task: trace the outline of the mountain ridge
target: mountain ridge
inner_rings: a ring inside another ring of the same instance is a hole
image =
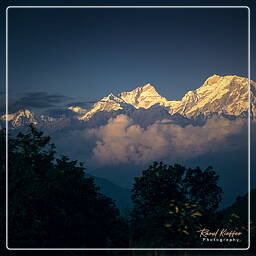
[[[149,83],[143,86],[135,88],[134,90],[120,93],[116,95],[110,94],[112,98],[108,96],[103,98],[98,102],[83,116],[78,118],[82,120],[87,120],[93,116],[97,111],[115,111],[123,109],[128,105],[137,109],[141,108],[148,109],[157,104],[168,110],[168,112],[172,115],[177,113],[185,117],[192,118],[202,115],[208,116],[213,113],[234,116],[238,116],[243,114],[248,111],[248,79],[243,77],[235,76],[225,76],[213,75],[206,80],[199,88],[187,92],[180,101],[174,101],[168,100],[157,92],[153,85]],[[256,83],[251,80],[250,83],[252,88],[251,91],[251,99],[252,105],[251,112],[254,117],[256,114],[256,97],[255,93]],[[98,107],[101,101],[100,108]]]
[[[205,82],[197,89],[185,93],[181,100],[168,100],[159,94],[154,86],[149,83],[143,86],[138,87],[130,91],[120,93],[116,95],[111,93],[101,99],[86,109],[76,105],[67,107],[66,111],[72,112],[72,118],[80,122],[84,122],[89,121],[96,117],[100,118],[98,114],[107,116],[108,118],[119,113],[131,115],[139,111],[144,110],[148,112],[156,112],[156,106],[164,111],[164,116],[169,117],[176,115],[193,120],[209,118],[214,115],[220,116],[247,117],[249,104],[248,103],[248,79],[234,75],[225,76],[213,75],[205,80]],[[53,117],[45,115],[37,116],[30,109],[23,109],[15,113],[11,113],[7,115],[2,115],[0,119],[2,122],[7,119],[13,128],[22,126],[28,123],[32,123],[36,125],[42,125],[42,123],[46,123],[50,124],[59,123],[61,118],[63,126],[71,122],[64,122],[65,116]],[[251,90],[251,117],[256,117],[256,83],[250,80]]]

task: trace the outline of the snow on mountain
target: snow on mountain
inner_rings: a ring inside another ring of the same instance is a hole
[[[145,85],[137,88],[129,92],[123,92],[119,94],[118,93],[118,97],[122,99],[125,103],[133,105],[136,109],[142,108],[147,109],[156,104],[164,105],[168,102],[166,98],[162,97],[151,84],[147,84]]]
[[[76,113],[81,114],[86,114],[88,111],[87,110],[82,108],[78,106],[70,106],[68,109]]]
[[[106,112],[116,111],[124,108],[124,107],[128,108],[129,106],[120,98],[116,96],[111,93],[112,94],[110,94],[94,104],[93,105],[91,108],[87,110],[80,107],[74,106],[69,107],[69,110],[71,110],[75,112],[80,114],[81,115],[77,117],[77,119],[82,120],[87,120],[91,118],[92,118],[93,115],[100,111],[108,111]]]
[[[18,112],[6,115],[1,116],[0,119],[2,121],[8,120],[12,127],[16,128],[22,126],[26,124],[30,124],[31,123],[36,125],[38,122],[35,117],[35,115],[32,111],[25,109],[23,110],[19,110]]]
[[[248,79],[237,76],[223,76],[213,75],[206,80],[201,87],[195,90],[187,92],[180,101],[169,101],[157,92],[153,85],[149,84],[139,87],[131,91],[120,93],[116,95],[110,94],[89,107],[85,109],[79,106],[70,106],[67,110],[74,115],[66,116],[62,116],[54,118],[46,115],[42,115],[37,118],[31,110],[21,110],[15,113],[1,116],[1,123],[7,119],[12,127],[16,128],[25,124],[31,123],[39,125],[43,127],[49,127],[49,124],[54,130],[56,126],[64,127],[70,124],[72,120],[81,121],[92,121],[97,123],[101,120],[108,118],[119,113],[126,114],[135,119],[141,119],[148,117],[147,123],[157,118],[164,117],[164,119],[171,119],[175,117],[177,121],[182,120],[183,124],[187,120],[198,120],[203,117],[203,119],[209,118],[213,115],[225,116],[246,117],[248,109]],[[256,83],[251,80],[251,116],[256,117]]]
[[[246,115],[248,110],[248,79],[242,77],[234,76],[226,76],[222,77],[217,75],[215,75],[208,78],[201,87],[193,91],[190,91],[185,94],[181,101],[170,101],[170,114],[178,113],[186,117],[191,118],[195,118],[200,115],[209,116],[212,114],[226,115],[231,116],[237,116]],[[251,111],[254,117],[256,113],[255,109],[256,103],[255,92],[256,84],[255,82],[251,81],[251,100],[252,106]]]
[[[161,96],[151,84],[147,84],[128,92],[122,92],[116,96],[112,94],[109,95],[93,105],[90,109],[86,110],[75,106],[68,108],[71,110],[80,114],[77,119],[84,120],[88,120],[99,111],[105,111],[110,112],[128,108],[129,106],[138,109],[148,109],[157,104],[167,110],[170,115],[179,114],[187,118],[195,119],[200,116],[209,117],[213,114],[231,116],[246,116],[248,109],[248,79],[236,76],[226,76],[222,77],[217,75],[213,75],[206,80],[202,86],[195,90],[187,92],[180,101],[169,101],[165,98]],[[256,116],[256,88],[256,82],[251,81],[252,92],[251,99],[252,104],[251,109],[252,116]]]
[[[80,120],[87,120],[93,117],[93,115],[100,111],[105,111],[109,112],[124,109],[128,109],[135,108],[137,109],[142,108],[147,109],[156,104],[159,104],[163,106],[168,102],[165,98],[158,94],[155,88],[150,84],[145,85],[137,88],[131,91],[127,92],[123,92],[117,95],[113,95],[112,93],[107,96],[103,98],[92,106],[91,108],[87,110],[77,106],[73,106],[69,107],[69,109],[81,115],[77,117]]]

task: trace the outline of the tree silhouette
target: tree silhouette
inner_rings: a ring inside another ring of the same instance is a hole
[[[228,243],[218,244],[202,244],[197,231],[204,227],[214,230],[220,227],[225,227],[243,232],[243,242],[234,247],[246,247],[247,226],[247,202],[246,197],[238,200],[234,205],[218,212],[222,191],[218,184],[218,176],[211,166],[202,171],[199,167],[193,169],[178,165],[167,165],[155,162],[144,171],[140,177],[136,177],[132,190],[133,209],[131,211],[129,224],[121,217],[112,199],[103,195],[95,185],[93,178],[86,178],[83,164],[65,157],[58,157],[55,146],[48,137],[31,126],[27,133],[20,133],[15,137],[9,136],[8,147],[8,246],[12,248],[110,248],[137,248],[141,247],[150,248],[218,247],[231,247]],[[0,158],[1,170],[0,191],[4,202],[4,175],[6,166],[5,149],[5,131],[0,130],[0,149],[3,153]],[[4,226],[5,209],[1,207],[0,212],[1,226]],[[251,226],[251,236],[255,239],[255,217]],[[5,239],[5,233],[1,232],[1,240]]]
[[[8,144],[8,233],[9,247],[14,248],[66,248],[89,247],[93,248],[108,247],[127,247],[127,239],[126,234],[123,230],[127,229],[127,223],[119,216],[119,211],[112,200],[100,193],[92,178],[85,178],[85,169],[82,163],[70,160],[66,157],[57,158],[55,147],[50,141],[50,137],[44,136],[42,132],[37,131],[32,125],[28,133],[19,133],[16,138],[9,137]],[[3,130],[0,135],[1,149],[5,149],[5,135]],[[1,157],[1,170],[5,169],[5,157]]]
[[[218,176],[211,166],[203,171],[198,167],[194,169],[184,167],[180,165],[167,166],[161,162],[160,163],[154,162],[148,169],[144,171],[140,177],[136,177],[132,192],[132,198],[134,205],[131,216],[132,243],[134,247],[146,247],[159,248],[196,246],[200,242],[198,238],[197,232],[203,224],[210,224],[213,213],[215,213],[221,200],[222,189],[217,185]]]

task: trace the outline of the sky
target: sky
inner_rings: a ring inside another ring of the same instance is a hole
[[[247,64],[248,27],[247,20],[248,10],[244,8],[230,9],[183,9],[123,9],[29,9],[9,9],[8,14],[9,82],[9,89],[10,97],[42,103],[38,108],[46,106],[56,99],[56,103],[63,104],[67,102],[96,101],[110,93],[117,93],[130,90],[148,83],[153,84],[160,94],[171,100],[178,100],[189,90],[198,88],[208,77],[214,74],[247,76],[248,69]]]
[[[188,91],[198,88],[210,76],[217,74],[222,76],[227,75],[247,76],[248,50],[248,12],[247,8],[203,9],[171,9],[89,9],[85,8],[75,9],[27,9],[12,9],[8,10],[8,31],[9,111],[12,111],[11,105],[32,107],[43,111],[49,108],[65,107],[69,103],[88,101],[94,102],[111,93],[117,93],[130,90],[148,83],[153,84],[161,95],[170,100],[179,100]],[[105,165],[109,161],[124,163],[131,159],[136,163],[143,164],[160,154],[159,158],[167,158],[175,153],[169,151],[174,147],[167,139],[176,134],[182,137],[172,138],[180,143],[175,149],[177,158],[184,154],[184,148],[190,147],[189,153],[203,159],[194,159],[197,165],[203,161],[216,163],[216,166],[229,171],[223,174],[226,185],[231,187],[232,192],[243,193],[232,186],[247,184],[246,173],[243,168],[247,164],[240,161],[247,160],[247,151],[235,158],[235,166],[233,160],[234,154],[221,154],[234,145],[240,145],[237,140],[246,141],[246,134],[239,137],[237,131],[247,132],[243,124],[229,125],[219,122],[208,123],[203,130],[197,127],[180,128],[175,126],[162,127],[157,122],[145,130],[132,124],[131,129],[126,129],[131,120],[124,116],[118,116],[104,126],[85,133],[75,130],[73,135],[65,136],[61,134],[59,145],[68,148],[70,154],[72,146],[75,159],[86,154],[92,149],[94,158]],[[151,147],[152,137],[155,139],[152,147],[153,151],[145,151],[141,160],[136,154],[127,156],[127,148],[139,143],[147,148]],[[209,152],[213,147],[223,158],[228,155],[229,159],[219,161],[218,155],[211,156]],[[122,137],[121,149],[116,146],[116,141],[111,139],[118,134]],[[89,135],[98,140],[96,146],[87,139]],[[233,175],[233,166],[244,173],[240,175]],[[110,156],[102,155],[102,152],[108,153],[107,146],[115,153]],[[0,39],[2,56],[5,52],[3,37]],[[252,26],[252,47],[255,42],[255,28]],[[226,141],[225,134],[238,136]],[[252,62],[256,59],[254,48],[252,48]],[[255,73],[252,68],[252,79],[256,80]],[[252,12],[252,24],[255,19],[255,12]],[[116,123],[122,124],[119,129],[115,127]],[[229,166],[217,166],[220,162]],[[0,103],[0,110],[5,107]],[[194,148],[198,143],[201,148]],[[111,178],[118,177],[118,172]],[[122,172],[120,180],[124,180]],[[206,160],[205,154],[210,155]],[[207,141],[210,134],[211,141]],[[103,144],[107,141],[108,145]]]

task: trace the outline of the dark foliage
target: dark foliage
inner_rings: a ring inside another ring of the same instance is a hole
[[[134,205],[131,217],[132,241],[133,247],[170,248],[174,248],[193,247],[200,246],[197,231],[204,225],[211,225],[215,220],[213,216],[216,211],[221,200],[222,189],[217,185],[218,177],[214,170],[210,167],[203,171],[198,167],[194,169],[184,167],[180,165],[169,166],[155,162],[147,170],[143,171],[142,176],[135,178],[135,182],[132,191],[132,198]]]
[[[82,163],[70,160],[66,157],[57,158],[54,145],[50,143],[50,137],[46,136],[39,132],[32,126],[30,126],[30,131],[26,134],[21,133],[15,138],[9,137],[8,144],[8,218],[8,245],[12,248],[70,248],[89,247],[93,248],[108,247],[127,247],[127,227],[126,223],[119,215],[119,211],[112,200],[99,192],[92,178],[85,178],[85,169]],[[1,132],[0,141],[1,152],[5,151],[5,133]],[[4,172],[5,168],[5,157],[1,156],[1,171]],[[1,221],[4,213],[1,209]]]
[[[135,179],[132,191],[133,208],[130,215],[130,225],[121,217],[112,199],[104,196],[94,184],[94,179],[85,177],[85,169],[82,163],[70,160],[66,157],[57,157],[54,145],[50,143],[50,138],[38,131],[32,125],[27,133],[21,133],[15,138],[8,136],[8,193],[9,197],[8,204],[8,246],[12,248],[97,248],[104,247],[119,248],[138,247],[151,248],[219,247],[246,247],[248,227],[247,196],[238,198],[234,205],[222,211],[218,211],[222,191],[218,184],[218,176],[211,166],[202,171],[199,167],[193,169],[184,167],[180,165],[169,166],[156,162]],[[242,243],[235,245],[227,243],[217,244],[202,244],[197,231],[204,227],[214,230],[220,227],[237,230],[243,232]],[[3,129],[0,133],[1,167],[1,204],[4,200],[6,159],[5,154],[5,133]],[[254,212],[252,212],[251,234],[252,248],[255,248],[255,221]],[[106,251],[103,255],[131,255],[125,251]],[[1,207],[0,214],[1,228],[5,223],[5,209]],[[159,252],[154,251],[147,255],[172,255],[172,253],[163,251]],[[5,239],[5,233],[0,231],[1,241]],[[78,255],[83,252],[71,252],[66,255]],[[139,251],[131,254],[140,255]],[[83,255],[91,254],[84,251]]]
[[[250,192],[250,221],[249,223],[248,208],[248,192],[246,195],[237,197],[236,201],[230,206],[218,212],[218,217],[222,226],[230,230],[238,231],[243,233],[240,237],[241,243],[237,244],[236,247],[248,248],[248,234],[250,231],[250,250],[256,252],[256,207],[255,209],[256,201],[256,189],[252,189]],[[228,244],[224,244],[225,248],[229,246]]]

